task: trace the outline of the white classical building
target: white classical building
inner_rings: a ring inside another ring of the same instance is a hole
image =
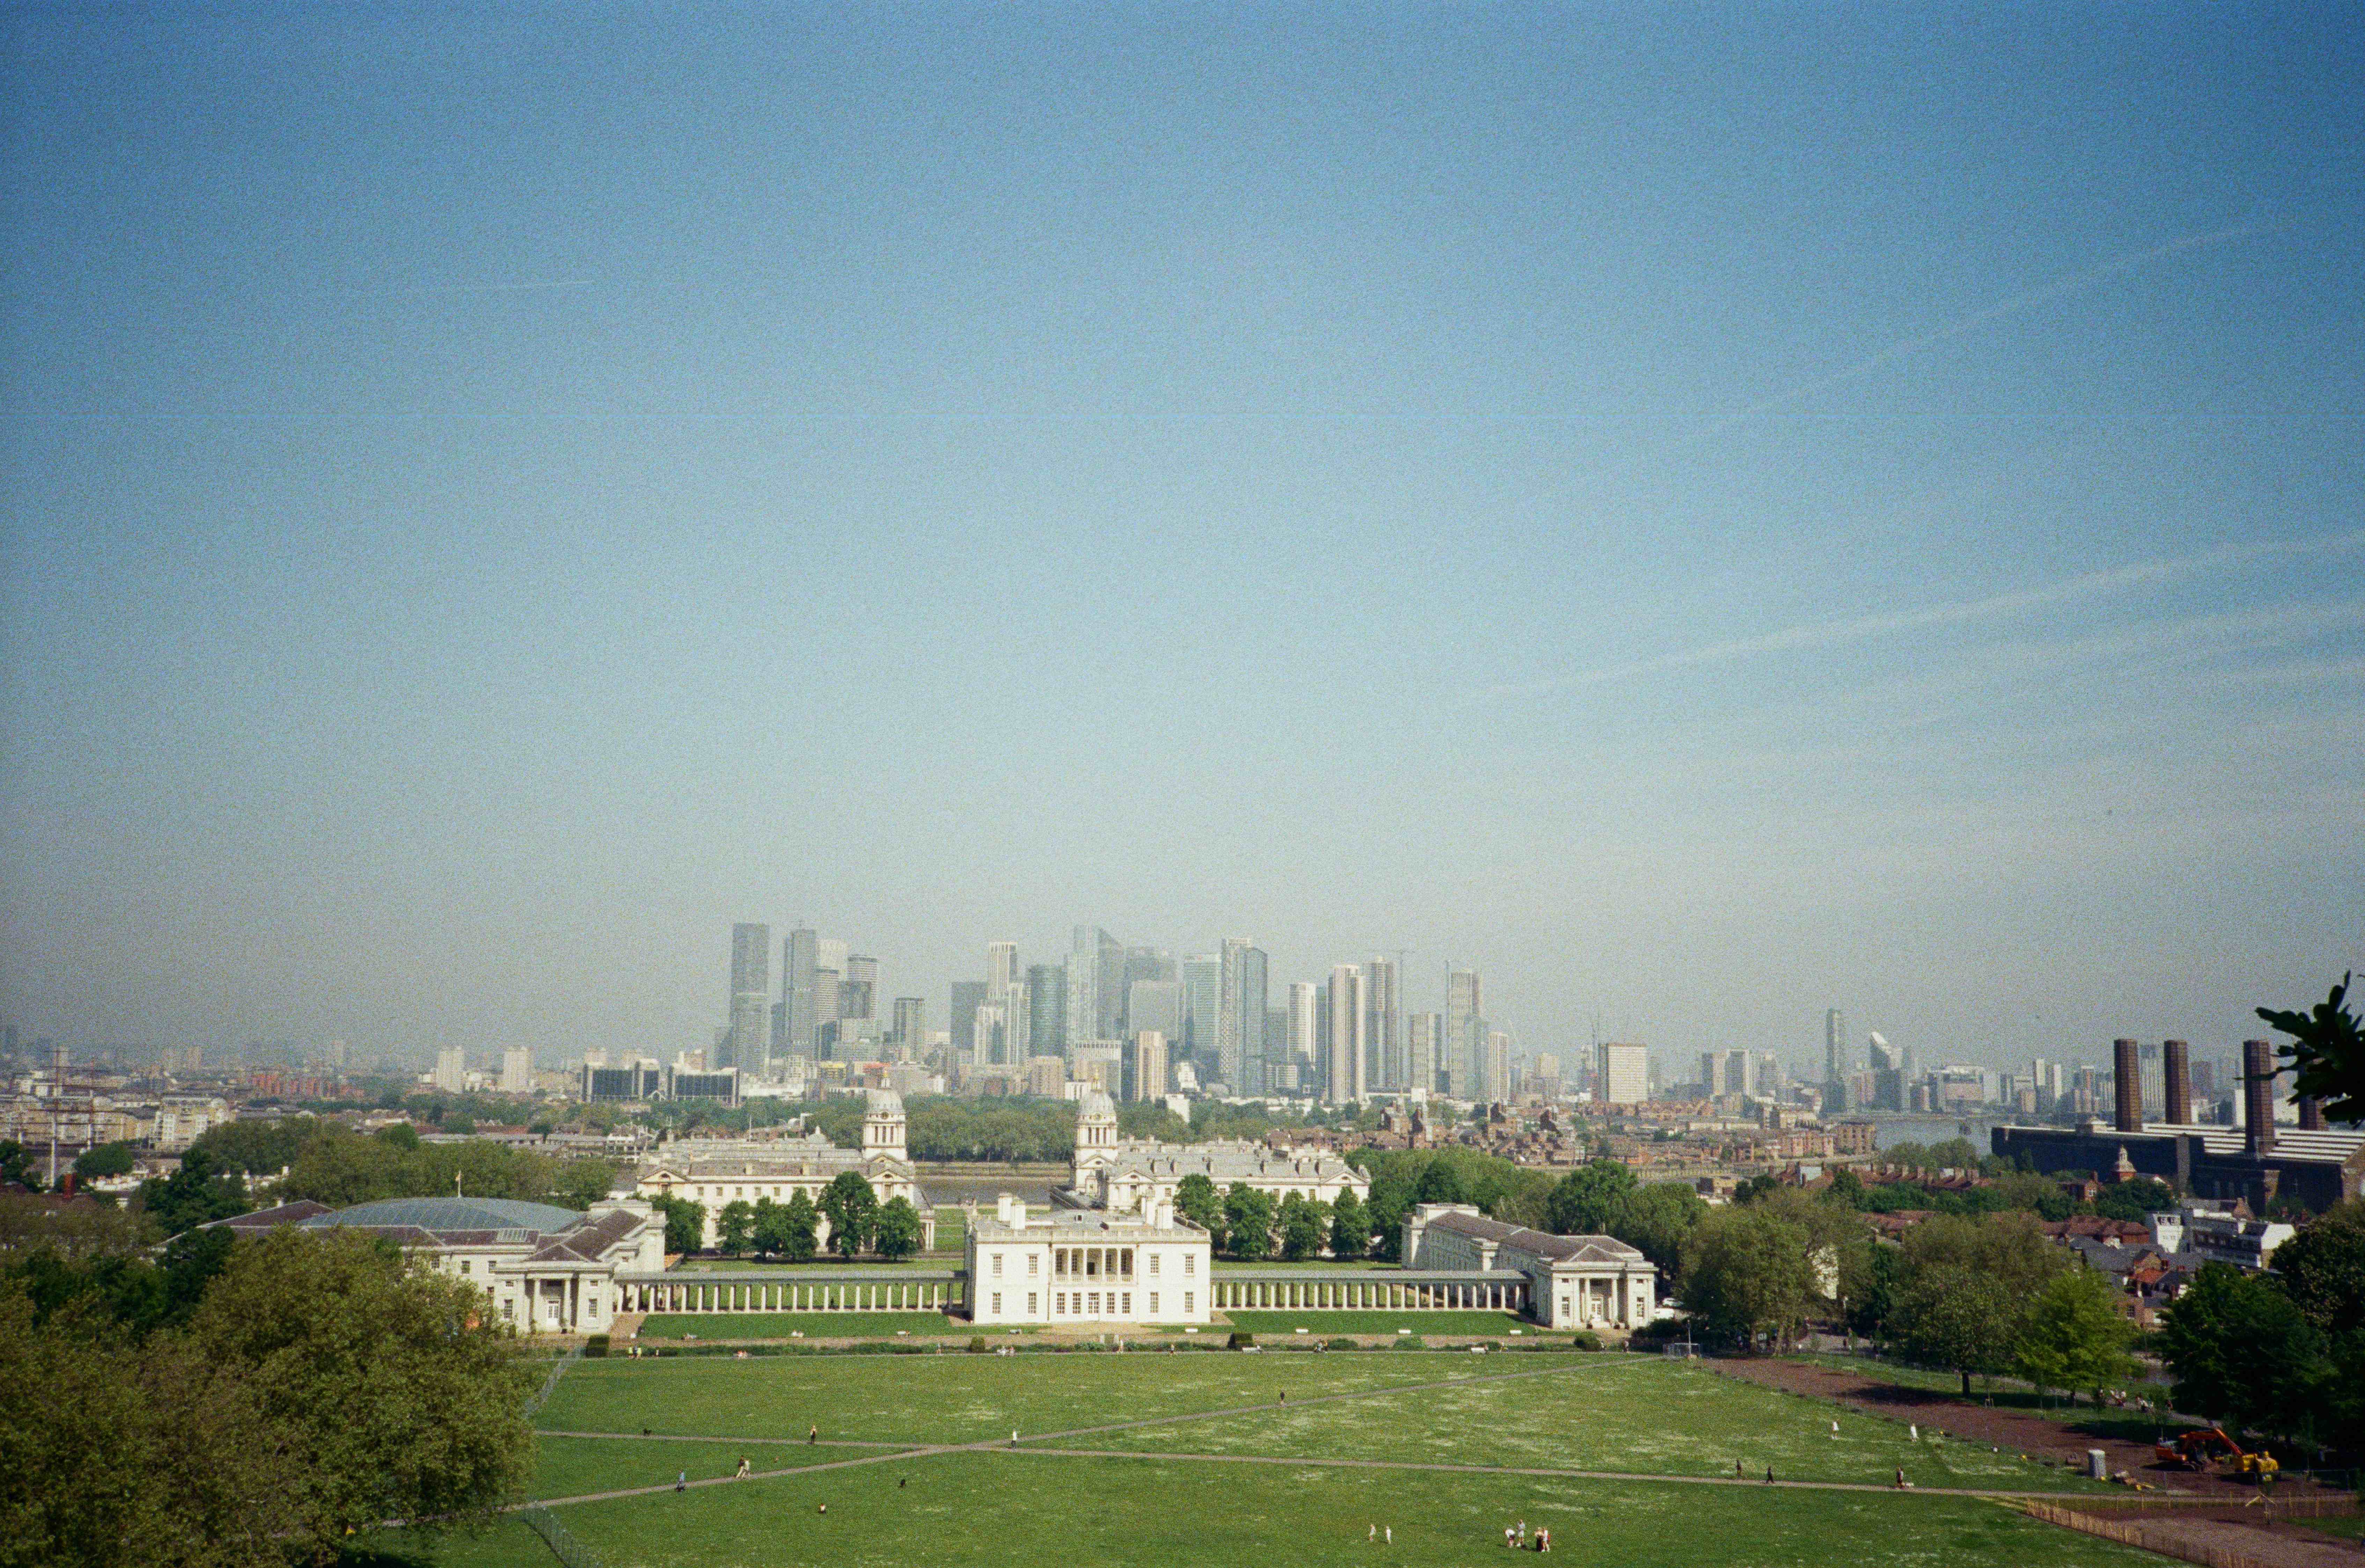
[[[1211,1252],[1209,1234],[1160,1204],[1146,1215],[1124,1215],[1069,1208],[1030,1216],[1024,1204],[1004,1193],[992,1215],[974,1215],[969,1220],[966,1250],[970,1316],[978,1326],[1023,1325],[1084,1327],[1132,1325],[1200,1325],[1211,1321]]]
[[[223,1228],[257,1235],[286,1224],[307,1229],[360,1229],[388,1239],[439,1271],[464,1279],[484,1290],[498,1318],[525,1332],[606,1332],[622,1302],[619,1273],[653,1273],[664,1266],[663,1223],[647,1204],[629,1198],[605,1200],[586,1212],[527,1202],[455,1196],[382,1200],[335,1211],[309,1200],[219,1222]]]
[[[1274,1149],[1239,1139],[1185,1144],[1119,1139],[1115,1105],[1108,1094],[1095,1091],[1081,1101],[1070,1192],[1073,1200],[1112,1214],[1141,1214],[1171,1203],[1182,1179],[1194,1174],[1205,1175],[1221,1193],[1239,1183],[1267,1193],[1277,1203],[1291,1192],[1325,1204],[1350,1191],[1361,1201],[1369,1199],[1369,1176],[1327,1149]]]
[[[1638,1328],[1652,1320],[1655,1308],[1656,1269],[1639,1249],[1608,1236],[1555,1236],[1489,1219],[1472,1204],[1427,1204],[1417,1206],[1404,1222],[1401,1256],[1407,1270],[1456,1271],[1515,1271],[1530,1277],[1530,1316],[1552,1328]]]
[[[852,1170],[865,1178],[880,1205],[899,1196],[911,1204],[920,1215],[923,1250],[935,1247],[935,1208],[919,1184],[907,1151],[905,1111],[900,1095],[890,1090],[870,1090],[868,1096],[860,1150],[840,1148],[817,1131],[780,1139],[679,1139],[666,1145],[619,1178],[618,1190],[642,1198],[678,1197],[700,1203],[705,1209],[704,1247],[718,1245],[720,1211],[734,1201],[786,1203],[799,1192],[817,1204],[822,1193],[839,1174]],[[825,1247],[829,1226],[823,1220],[819,1237]]]

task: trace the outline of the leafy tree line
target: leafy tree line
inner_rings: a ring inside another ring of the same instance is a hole
[[[894,1262],[907,1259],[918,1250],[924,1235],[922,1217],[907,1199],[898,1196],[880,1204],[870,1185],[858,1172],[842,1171],[824,1190],[818,1204],[800,1191],[784,1203],[767,1197],[754,1201],[733,1200],[714,1215],[718,1253],[735,1258],[752,1253],[775,1260],[809,1261],[818,1255],[823,1221],[827,1221],[829,1248],[848,1260],[868,1252]],[[665,1215],[667,1251],[685,1254],[702,1250],[708,1208],[701,1203],[677,1197],[657,1197],[651,1202]]]
[[[512,1337],[483,1322],[484,1297],[468,1283],[406,1264],[396,1249],[359,1234],[286,1231],[243,1242],[218,1230],[177,1241],[156,1264],[137,1254],[136,1221],[127,1215],[122,1245],[70,1258],[43,1247],[0,1257],[0,1568],[269,1568],[334,1558],[354,1536],[395,1517],[420,1520],[431,1529],[483,1524],[521,1483],[532,1450],[522,1405],[534,1381],[519,1364]]]
[[[2220,1263],[2204,1264],[2184,1294],[2165,1313],[2158,1350],[2173,1375],[2176,1406],[2222,1421],[2309,1445],[2365,1450],[2365,1203],[2351,1199],[2328,1210],[2276,1249],[2270,1274],[2251,1276]]]

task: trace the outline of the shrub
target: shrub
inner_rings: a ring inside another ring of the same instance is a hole
[[[1421,1350],[1427,1348],[1421,1337],[1418,1335],[1400,1337],[1395,1343],[1396,1349],[1406,1350]]]
[[[967,1346],[967,1352],[980,1354],[986,1353],[988,1350],[987,1340],[982,1335],[971,1336]]]
[[[606,1358],[611,1354],[611,1338],[608,1333],[591,1335],[587,1338],[582,1352],[586,1359]]]
[[[1351,1350],[1357,1349],[1357,1343],[1353,1339],[1345,1338],[1335,1338],[1325,1342],[1325,1349],[1330,1350]]]
[[[1600,1351],[1605,1348],[1599,1334],[1591,1330],[1580,1330],[1572,1335],[1572,1344],[1575,1349],[1586,1351]]]
[[[1253,1334],[1239,1330],[1233,1330],[1227,1340],[1227,1348],[1230,1350],[1241,1350],[1252,1346],[1255,1342]]]

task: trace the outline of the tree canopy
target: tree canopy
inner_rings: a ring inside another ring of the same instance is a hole
[[[2292,1094],[2320,1100],[2326,1116],[2337,1122],[2365,1122],[2365,1033],[2357,1015],[2346,1006],[2346,995],[2353,975],[2346,972],[2325,999],[2306,1013],[2259,1007],[2257,1015],[2288,1038],[2277,1050],[2293,1077]]]

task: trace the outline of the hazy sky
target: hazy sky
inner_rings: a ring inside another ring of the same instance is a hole
[[[1270,948],[1275,984],[1407,947],[1411,1003],[1440,1006],[1448,960],[1481,967],[1496,1022],[1545,1050],[1604,1032],[1676,1053],[1743,1045],[1817,1059],[1827,1005],[1934,1060],[2106,1054],[2111,1035],[2181,1035],[2215,1052],[2365,960],[2365,38],[2354,6],[9,6],[5,12],[5,554],[0,554],[0,1017],[74,1042],[293,1040],[678,1050],[723,1022],[731,921],[803,919],[880,958],[882,997],[981,975],[990,938],[1051,958],[1078,921],[1187,954],[1242,934]]]

